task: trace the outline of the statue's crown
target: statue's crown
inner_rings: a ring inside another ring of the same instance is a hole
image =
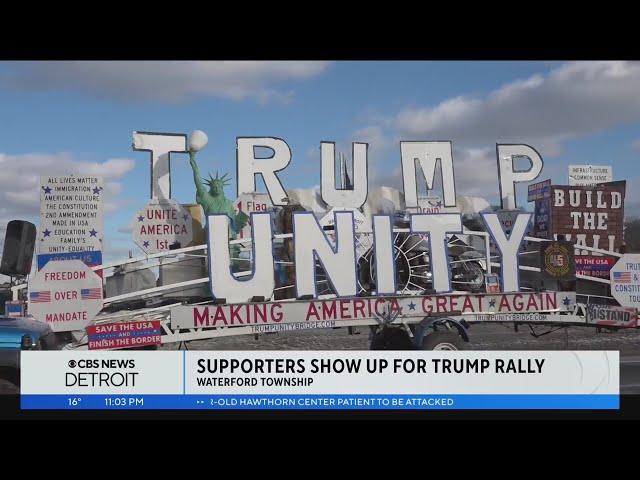
[[[214,179],[209,173],[210,179],[205,179],[204,182],[206,184],[210,187],[215,183],[216,183],[224,187],[228,186],[231,180],[231,178],[226,178],[228,174],[225,174],[221,177],[219,177],[218,172],[216,172],[216,176]]]

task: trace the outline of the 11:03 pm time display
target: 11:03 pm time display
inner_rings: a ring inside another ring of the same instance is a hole
[[[140,407],[144,406],[144,399],[142,398],[131,397],[127,398],[123,397],[104,397],[104,403],[106,407],[118,407],[122,406],[133,407]]]

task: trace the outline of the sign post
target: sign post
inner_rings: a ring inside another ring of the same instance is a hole
[[[635,308],[640,308],[640,254],[624,254],[616,263],[610,271],[611,293],[614,298],[624,307]]]
[[[171,199],[151,199],[144,208],[137,213],[133,222],[133,241],[147,254],[151,254],[170,250],[173,244],[179,243],[182,248],[189,246],[193,238],[193,224],[191,214],[176,201]]]
[[[54,332],[59,332],[83,330],[102,309],[103,305],[103,296],[102,279],[80,260],[70,260],[68,261],[50,261],[41,269],[29,283],[29,313],[39,320],[50,324]]]

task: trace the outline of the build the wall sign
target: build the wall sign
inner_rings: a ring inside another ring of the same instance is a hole
[[[552,186],[552,200],[553,204],[551,219],[553,236],[557,239],[559,235],[564,235],[565,239],[574,243],[576,247],[575,255],[586,256],[601,256],[601,254],[585,250],[579,247],[586,247],[614,251],[619,249],[623,241],[624,209],[624,203],[626,184],[624,180],[597,186]]]

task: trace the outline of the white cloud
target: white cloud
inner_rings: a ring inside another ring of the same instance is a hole
[[[452,140],[458,195],[480,195],[493,202],[498,202],[498,184],[495,150],[495,143],[526,143],[537,149],[544,158],[560,155],[564,141],[601,132],[613,127],[640,120],[640,62],[571,62],[557,65],[549,73],[507,83],[487,94],[478,96],[462,95],[446,99],[435,106],[414,106],[386,116],[375,113],[369,114],[369,124],[352,135],[353,140],[370,142],[370,182],[401,188],[399,140]],[[566,165],[553,165],[548,162],[539,180],[551,178],[557,181],[566,182]],[[640,152],[640,139],[631,146]]]
[[[451,140],[455,143],[467,146],[475,146],[510,142],[529,143],[546,156],[558,155],[563,141],[605,130],[617,125],[640,120],[640,62],[570,62],[557,67],[547,75],[538,75],[506,84],[484,96],[462,96],[448,99],[433,107],[408,108],[383,120],[384,126],[400,136]]]
[[[37,227],[39,222],[40,198],[39,192],[41,175],[98,175],[103,177],[104,187],[104,214],[115,211],[124,203],[120,195],[122,188],[120,181],[134,166],[134,160],[121,158],[111,159],[104,162],[87,162],[74,159],[71,154],[47,154],[37,153],[16,155],[0,154],[0,171],[8,172],[0,177],[0,253],[2,251],[7,222],[14,219],[32,221]]]
[[[6,62],[0,72],[0,87],[24,91],[49,89],[82,92],[97,96],[129,101],[149,101],[169,103],[182,102],[192,97],[201,96],[219,97],[237,100],[252,98],[260,102],[266,102],[270,100],[287,101],[291,98],[292,91],[273,88],[277,84],[290,80],[307,79],[323,73],[329,66],[330,62],[308,61],[69,61],[43,62]]]

